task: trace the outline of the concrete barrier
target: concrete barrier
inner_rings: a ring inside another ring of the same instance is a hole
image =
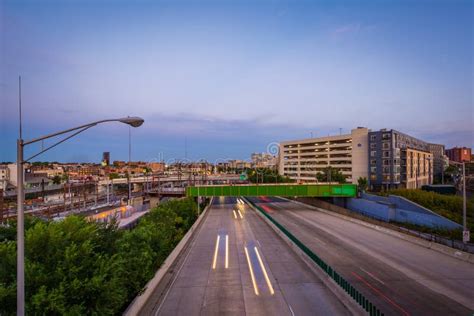
[[[337,213],[340,210],[331,211],[295,200],[291,200],[284,198],[281,199],[300,204],[306,207],[312,208],[329,215],[337,217],[357,224],[362,225],[387,234],[423,247],[428,248],[441,253],[445,254],[463,261],[469,262],[474,264],[474,254],[469,253],[447,246],[438,243],[413,236],[378,225],[358,219],[341,214]],[[332,205],[336,208],[341,208],[340,206]],[[342,208],[346,212],[350,212],[346,210]]]
[[[138,294],[136,298],[131,303],[123,314],[123,315],[128,316],[133,316],[138,315],[143,307],[149,299],[162,279],[168,272],[170,268],[182,252],[187,245],[193,235],[198,228],[205,217],[207,216],[208,210],[212,204],[214,198],[211,198],[209,204],[203,211],[196,221],[192,226],[174,249],[165,260],[158,270],[153,278],[147,283],[142,292]]]

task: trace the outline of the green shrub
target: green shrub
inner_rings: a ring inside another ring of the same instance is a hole
[[[119,231],[114,223],[108,225],[87,221],[84,217],[71,216],[60,222],[28,221],[25,238],[25,250],[26,310],[28,314],[53,315],[109,315],[120,314],[154,274],[196,219],[196,206],[192,199],[171,200],[150,211],[132,231]],[[0,243],[0,315],[14,315],[16,310],[16,245],[15,236],[11,231],[17,228],[13,225],[1,228],[0,235],[4,239]]]
[[[387,192],[383,195],[398,195],[429,209],[442,216],[461,224],[463,223],[463,198],[459,196],[444,195],[433,192],[429,192],[421,190],[405,189],[395,189]],[[470,199],[467,204],[467,215],[468,227],[474,228],[474,223],[473,218],[474,214],[474,203]]]

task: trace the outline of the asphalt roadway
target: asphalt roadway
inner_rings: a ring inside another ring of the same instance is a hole
[[[308,206],[283,199],[262,197],[251,199],[291,232],[301,241],[349,281],[387,315],[472,315],[474,310],[474,265],[378,231],[319,211]]]
[[[333,294],[281,238],[248,205],[239,203],[236,198],[222,198],[215,198],[194,237],[178,259],[172,270],[156,289],[141,311],[141,315],[310,315],[346,315],[350,313]]]

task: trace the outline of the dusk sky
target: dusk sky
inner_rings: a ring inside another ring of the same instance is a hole
[[[211,161],[231,158],[248,159],[251,152],[263,152],[271,142],[332,134],[345,133],[360,125],[373,129],[392,128],[427,141],[453,146],[474,146],[473,37],[474,1],[462,1],[256,1],[10,1],[0,0],[0,161],[14,161],[16,156],[15,142],[18,135],[18,76],[22,75],[23,91],[24,138],[31,138],[98,119],[140,115],[146,120],[142,127],[132,130],[134,160],[203,159]],[[100,162],[102,151],[110,151],[112,160],[128,160],[128,126],[113,123],[94,128],[41,156],[39,160]],[[27,153],[37,151],[40,147],[32,147]]]

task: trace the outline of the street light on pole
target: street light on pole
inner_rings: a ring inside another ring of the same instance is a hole
[[[25,314],[25,291],[24,268],[24,182],[24,164],[32,159],[90,128],[105,122],[120,122],[134,127],[138,127],[142,125],[144,120],[138,117],[130,117],[115,119],[109,119],[97,121],[51,134],[26,141],[22,140],[21,113],[21,97],[19,111],[20,117],[19,138],[17,141],[17,315],[22,316]],[[73,133],[59,141],[35,154],[24,160],[24,147],[28,145],[71,132]]]

